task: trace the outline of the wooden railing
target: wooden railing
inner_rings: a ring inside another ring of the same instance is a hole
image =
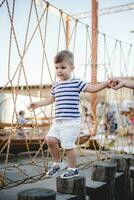
[[[47,122],[40,123],[42,124],[35,123],[31,123],[23,124],[22,127],[26,128],[30,127],[34,128],[32,127],[43,127],[50,126],[50,123],[46,121]],[[18,124],[14,123],[15,124],[10,123],[6,123],[0,122],[0,129],[9,128],[17,128],[18,126]]]

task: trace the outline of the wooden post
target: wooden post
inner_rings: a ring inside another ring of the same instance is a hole
[[[92,59],[91,63],[92,67],[91,72],[91,83],[94,84],[97,82],[97,38],[98,22],[98,1],[96,0],[92,0]],[[94,114],[95,120],[96,118],[96,111],[97,97],[97,93],[92,93],[91,96],[91,107]]]
[[[77,196],[79,198],[77,199],[84,200],[86,199],[86,186],[85,181],[86,183],[85,177],[79,176],[77,177],[76,177],[68,179],[63,179],[59,177],[57,177],[56,182],[57,182],[56,186],[57,184],[57,192],[69,194],[73,194]]]
[[[66,49],[69,49],[70,37],[70,17],[68,15],[66,18]]]
[[[98,162],[93,166],[92,170],[91,179],[95,181],[99,181],[107,183],[107,187],[105,195],[106,195],[106,200],[113,200],[115,195],[114,193],[115,189],[115,179],[116,165],[111,163],[105,162]]]
[[[57,192],[56,195],[56,200],[79,200],[77,196],[75,195],[68,194],[62,193]]]
[[[125,172],[128,176],[129,170],[129,169],[131,161],[132,156],[130,155],[112,155],[111,158],[111,162],[116,164],[117,170],[119,172]]]
[[[115,200],[123,200],[124,199],[124,195],[123,190],[125,189],[123,185],[124,185],[125,179],[125,173],[123,172],[116,172],[115,177]]]
[[[133,166],[134,166],[134,156],[132,156],[130,165]]]
[[[134,168],[132,165],[129,170],[130,172],[130,200],[134,200]]]
[[[90,200],[101,200],[101,199],[105,200],[105,192],[107,188],[106,183],[98,181],[90,181],[86,183],[86,195],[90,197]]]
[[[130,155],[113,155],[111,158],[111,162],[116,164],[117,170],[117,172],[124,172],[125,174],[125,180],[123,185],[122,186],[122,192],[124,193],[123,197],[124,199],[122,200],[129,200],[130,192],[130,181],[129,172],[129,168],[131,164],[131,162],[132,156]]]
[[[18,193],[18,200],[56,200],[56,192],[52,190],[43,188],[33,188],[25,190],[24,190]]]

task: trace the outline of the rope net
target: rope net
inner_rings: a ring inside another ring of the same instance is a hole
[[[0,78],[1,82],[0,97],[0,152],[2,161],[0,165],[0,185],[1,189],[8,188],[24,183],[32,183],[45,178],[48,165],[48,159],[51,163],[45,142],[45,136],[51,124],[53,117],[53,105],[37,109],[31,112],[26,109],[31,102],[38,101],[49,96],[51,86],[55,80],[55,76],[53,60],[54,55],[60,50],[68,48],[74,53],[75,61],[75,76],[91,82],[92,53],[91,48],[91,36],[92,28],[68,14],[43,0],[25,0],[21,1],[15,0],[4,0],[0,2],[0,23],[5,27],[0,29],[0,44],[1,42],[0,53],[1,57],[0,62],[1,70]],[[102,151],[105,145],[113,152],[117,153],[121,152],[120,146],[124,145],[121,136],[133,131],[131,125],[126,123],[129,115],[133,113],[134,105],[133,90],[121,89],[117,91],[110,90],[105,89],[105,91],[97,93],[97,120],[95,124],[94,123],[90,101],[91,95],[82,93],[80,107],[82,120],[81,131],[82,137],[85,133],[88,135],[87,142],[84,147],[85,149],[92,139],[96,160],[104,158]],[[98,31],[98,44],[97,73],[97,78],[98,82],[107,80],[110,77],[132,77],[134,65],[133,59],[134,49],[133,45],[122,42]],[[109,109],[113,109],[118,123],[118,128],[116,131],[116,143],[115,140],[115,133],[111,136],[109,124],[104,123],[106,115],[109,111]],[[18,127],[17,121],[18,119],[18,111],[24,110],[27,122],[23,127]],[[10,159],[13,153],[20,151],[19,146],[25,147],[25,160],[21,161],[21,152],[17,158]],[[79,160],[79,167],[84,168],[94,163],[91,160],[92,155],[90,154],[85,161]],[[131,133],[131,138],[127,138],[125,145],[129,146],[129,153],[133,153],[134,147]],[[99,132],[100,129],[99,139],[90,137],[91,132]],[[82,154],[81,145],[82,142],[78,139],[77,144],[79,150]],[[107,129],[101,129],[104,124],[107,124]],[[105,152],[106,160],[110,155]],[[95,141],[99,144],[97,148]],[[23,131],[23,136],[19,133]]]

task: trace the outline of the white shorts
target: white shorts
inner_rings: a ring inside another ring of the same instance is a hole
[[[48,136],[56,138],[60,141],[61,144],[60,144],[62,148],[67,149],[71,149],[75,147],[75,142],[78,137],[80,134],[81,122],[80,118],[76,118],[78,119],[62,119],[56,120],[56,118],[53,122],[52,126],[51,126],[49,131],[47,135],[48,138]]]

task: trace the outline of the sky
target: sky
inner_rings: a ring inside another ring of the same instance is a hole
[[[32,84],[51,83],[54,78],[54,71],[53,58],[57,50],[65,49],[65,43],[64,28],[62,27],[60,31],[60,38],[58,44],[59,17],[49,14],[47,27],[46,40],[45,44],[46,46],[46,55],[44,63],[42,67],[43,59],[43,48],[39,27],[27,51],[23,60],[24,72],[22,67],[17,68],[20,63],[20,59],[19,52],[22,56],[25,40],[26,30],[31,0],[15,0],[14,24],[15,34],[16,38],[10,34],[11,27],[10,25],[9,14],[6,3],[0,8],[0,24],[2,24],[0,32],[0,56],[1,54],[0,65],[1,70],[0,77],[0,86],[4,86],[11,79],[13,85],[20,84],[26,85],[27,83],[31,85]],[[107,74],[129,76],[134,76],[134,72],[133,51],[131,51],[131,55],[128,62],[127,53],[128,55],[130,44],[134,44],[134,33],[129,32],[134,29],[133,18],[134,20],[134,10],[130,10],[123,12],[99,16],[98,21],[98,29],[101,33],[105,33],[107,36],[111,36],[114,40],[107,38],[107,42],[109,51],[109,55],[106,54],[106,43],[104,44],[104,39],[103,34],[99,34],[98,63],[98,80],[105,80]],[[76,42],[75,41],[74,35],[69,47],[73,50],[75,45],[75,65],[77,66],[75,70],[76,75],[89,81],[91,76],[91,69],[88,65],[88,60],[87,56],[89,56],[91,49],[89,43],[88,45],[89,51],[85,51],[86,43],[86,38],[85,29],[82,24],[79,23]],[[52,0],[48,0],[51,4],[67,13],[71,15],[82,12],[91,11],[91,0]],[[99,9],[131,3],[134,3],[134,0],[98,0]],[[37,24],[37,18],[35,14],[35,10],[33,8],[31,17],[27,45],[30,40]],[[113,52],[116,40],[123,41],[123,52],[125,59],[123,57],[120,52],[119,42],[118,44],[115,56]],[[42,39],[45,34],[45,23],[46,25],[45,16],[40,25],[42,33]],[[91,26],[91,18],[86,18],[82,22]],[[37,6],[39,17],[44,10],[38,6]],[[12,0],[8,0],[10,11],[12,11]],[[109,56],[112,58],[109,65]],[[18,69],[16,75],[14,76],[16,69]],[[72,27],[74,26],[74,22],[72,22]],[[121,68],[117,68],[120,64]],[[10,38],[12,39],[10,44]],[[8,53],[10,48],[10,54]]]

